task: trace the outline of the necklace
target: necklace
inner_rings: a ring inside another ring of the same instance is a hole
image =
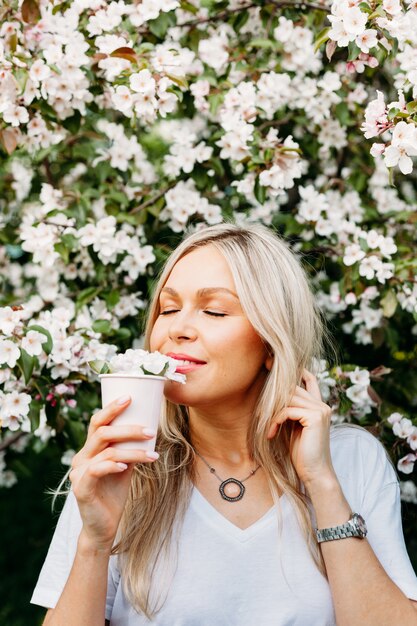
[[[209,469],[211,473],[215,475],[220,482],[219,491],[222,498],[230,502],[234,502],[242,499],[245,492],[245,487],[243,483],[255,474],[260,467],[259,465],[245,478],[241,481],[235,478],[230,477],[230,478],[223,480],[217,473],[214,467],[212,467],[202,455],[194,449],[194,451]]]

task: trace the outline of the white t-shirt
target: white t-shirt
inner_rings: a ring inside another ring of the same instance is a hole
[[[152,624],[159,626],[305,626],[336,626],[330,587],[315,566],[302,535],[291,503],[285,495],[280,499],[283,531],[279,532],[277,510],[275,506],[246,530],[240,529],[226,519],[194,488],[181,531],[178,549],[178,566],[164,606],[152,622],[134,611],[124,595],[115,555],[110,560],[106,609],[106,617],[113,626],[141,626]],[[368,540],[382,565],[390,577],[409,598],[417,600],[417,580],[406,551],[401,524],[399,490],[395,473],[381,444],[364,430],[344,427],[331,430],[331,450],[333,463],[344,493],[353,511],[363,514],[368,527]],[[56,605],[71,569],[81,524],[75,496],[70,494],[62,512],[32,599],[33,603],[52,608]],[[366,585],[366,572],[362,583]]]

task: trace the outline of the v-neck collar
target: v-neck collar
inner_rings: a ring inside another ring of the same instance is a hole
[[[193,487],[190,503],[190,505],[197,514],[204,518],[205,521],[218,530],[227,534],[240,542],[245,542],[251,539],[262,530],[270,524],[276,519],[276,505],[274,505],[260,518],[248,527],[243,530],[231,522],[218,511],[201,493],[196,487]],[[280,500],[282,503],[283,497]]]

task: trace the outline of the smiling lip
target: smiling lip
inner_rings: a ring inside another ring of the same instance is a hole
[[[168,353],[167,356],[179,361],[190,361],[190,363],[184,363],[180,365],[175,369],[176,373],[181,373],[186,374],[199,368],[205,365],[207,363],[187,354]]]

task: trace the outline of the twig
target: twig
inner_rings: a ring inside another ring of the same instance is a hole
[[[165,195],[165,193],[175,186],[177,183],[177,181],[172,182],[172,183],[157,194],[142,204],[136,207],[129,212],[129,214],[135,214],[145,209],[153,204],[158,200]]]
[[[2,451],[6,449],[20,439],[24,434],[23,432],[20,432],[16,434],[1,442],[0,443],[0,451]]]

